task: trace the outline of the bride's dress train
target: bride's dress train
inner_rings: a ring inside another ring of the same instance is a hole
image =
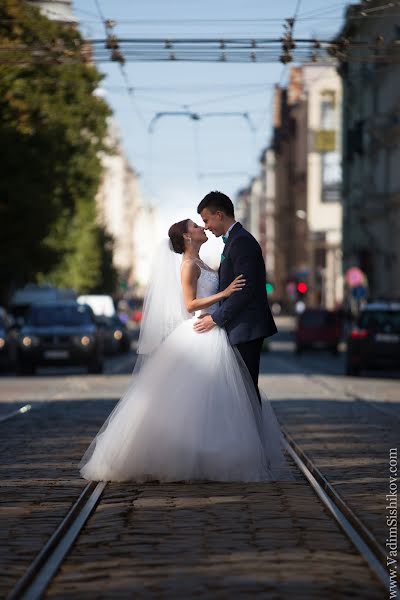
[[[262,411],[250,376],[238,352],[230,346],[225,330],[216,327],[207,333],[199,334],[193,330],[194,317],[179,324],[144,364],[86,452],[80,463],[82,476],[88,480],[103,481],[179,481],[183,480],[248,481],[293,480],[283,449],[283,436],[270,403],[264,397]],[[214,294],[218,288],[218,274],[202,267],[196,297],[205,297]],[[212,313],[212,307],[203,312]]]

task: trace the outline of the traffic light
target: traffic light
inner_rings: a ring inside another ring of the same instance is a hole
[[[298,282],[297,285],[297,291],[299,295],[303,296],[307,293],[308,289],[308,285],[304,282]]]
[[[274,287],[272,283],[268,282],[266,284],[266,288],[267,294],[272,294],[274,291]]]

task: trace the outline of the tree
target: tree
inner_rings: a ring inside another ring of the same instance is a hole
[[[39,281],[50,283],[60,287],[71,287],[83,294],[92,293],[107,293],[112,294],[115,290],[118,278],[118,274],[112,263],[113,251],[113,240],[103,227],[96,222],[94,204],[82,204],[72,219],[68,232],[63,236],[64,249],[61,261],[50,273],[38,275]]]
[[[102,78],[94,66],[83,60],[84,41],[76,30],[50,21],[35,8],[20,0],[2,0],[0,8],[0,47],[8,49],[4,55],[9,64],[0,63],[0,143],[3,150],[0,163],[0,294],[4,299],[12,288],[33,280],[46,279],[76,287],[77,291],[88,291],[101,285],[104,237],[95,219],[95,196],[99,185],[101,173],[100,152],[107,151],[104,142],[110,108],[95,92]]]

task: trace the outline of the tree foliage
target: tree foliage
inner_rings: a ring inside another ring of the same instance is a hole
[[[0,291],[4,299],[11,289],[33,280],[45,280],[86,292],[102,286],[103,272],[110,272],[110,265],[106,265],[110,253],[105,248],[105,234],[96,223],[95,198],[101,175],[100,152],[106,150],[104,145],[109,107],[95,92],[102,78],[94,66],[83,60],[84,41],[75,29],[48,20],[35,8],[20,0],[2,0],[0,7],[0,48],[8,48],[7,57],[17,57],[19,64],[0,64],[0,142],[1,146],[0,175]],[[37,59],[31,57],[34,50],[39,52]]]

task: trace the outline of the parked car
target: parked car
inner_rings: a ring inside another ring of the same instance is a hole
[[[104,350],[105,354],[112,354],[128,352],[130,349],[131,342],[128,330],[125,324],[122,323],[118,316],[114,315],[113,317],[108,317],[104,316],[95,316],[96,322],[103,334],[104,344]]]
[[[400,369],[400,303],[388,302],[374,302],[363,307],[357,322],[348,334],[346,360],[346,375],[359,375],[361,370],[371,368],[385,368]]]
[[[127,301],[130,311],[130,320],[138,326],[141,322],[143,314],[143,299],[139,298],[132,298]]]
[[[103,368],[103,341],[92,310],[89,306],[79,304],[75,301],[34,304],[26,317],[25,323],[19,333],[18,356],[18,369],[23,374],[33,374],[38,366],[51,365],[69,365],[86,366],[90,373],[101,373]]]
[[[326,348],[336,355],[338,352],[338,346],[340,341],[342,325],[342,321],[340,315],[335,311],[330,311],[322,308],[310,309],[306,309],[297,317],[297,327],[295,332],[296,352],[300,353],[304,350],[311,347]]]
[[[83,304],[89,305],[93,311],[96,316],[105,316],[110,317],[114,316],[116,312],[113,299],[111,295],[97,294],[90,294],[88,295],[82,295],[77,298],[78,303]]]
[[[51,303],[76,300],[76,294],[73,289],[65,288],[57,288],[51,285],[39,285],[30,283],[21,288],[16,290],[11,298],[10,305],[10,311],[14,318],[18,326],[22,326],[25,318],[31,307],[35,304]]]
[[[15,367],[17,354],[17,335],[13,325],[13,320],[7,313],[4,308],[0,308],[0,369],[12,369]]]

